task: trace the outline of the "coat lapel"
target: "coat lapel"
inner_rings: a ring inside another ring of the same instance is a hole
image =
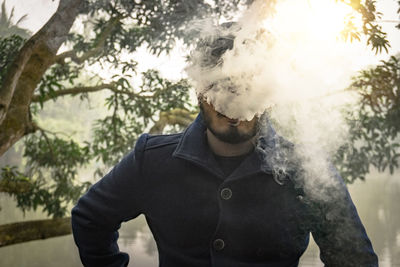
[[[182,158],[182,159],[190,161],[207,170],[221,179],[226,179],[223,173],[215,159],[213,154],[208,145],[206,137],[206,127],[203,121],[201,114],[199,114],[196,119],[185,131],[173,154],[174,157]],[[249,155],[227,179],[228,180],[234,180],[258,173],[262,172],[267,173],[271,173],[271,168],[267,160],[262,148],[267,146],[271,147],[275,146],[274,140],[275,132],[268,123],[267,134],[260,138],[258,147]]]

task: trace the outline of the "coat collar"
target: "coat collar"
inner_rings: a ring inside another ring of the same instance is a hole
[[[206,127],[200,113],[196,119],[185,131],[172,156],[190,161],[202,167],[222,179],[224,179],[224,175],[217,163],[211,150],[208,145],[206,135]],[[241,164],[226,180],[234,180],[260,172],[271,173],[271,169],[267,161],[265,161],[265,156],[260,149],[255,149]],[[275,132],[268,123],[267,127],[268,134],[259,139],[259,145],[264,146],[275,146],[274,141]]]

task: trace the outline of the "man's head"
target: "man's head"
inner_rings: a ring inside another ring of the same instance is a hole
[[[244,120],[240,121],[231,115],[225,113],[224,103],[229,105],[233,99],[237,97],[237,85],[231,77],[226,77],[219,71],[223,65],[223,57],[226,52],[234,48],[234,42],[236,33],[240,30],[239,24],[235,22],[227,22],[218,26],[206,36],[201,39],[197,46],[191,54],[191,66],[186,70],[189,70],[189,74],[197,83],[197,91],[200,108],[207,127],[212,134],[218,139],[226,143],[235,144],[242,143],[251,139],[258,133],[258,116],[248,121]]]
[[[200,93],[198,96],[200,108],[206,125],[213,135],[223,142],[234,144],[241,143],[249,140],[257,134],[258,130],[258,118],[256,117],[249,121],[241,121],[229,117],[217,111],[213,105],[213,100],[206,101]],[[229,22],[218,26],[216,34],[202,39],[192,55],[195,59],[199,67],[203,69],[219,68],[223,63],[222,57],[226,51],[230,50],[234,47],[235,32],[239,30],[238,24],[234,22]],[[235,93],[235,87],[228,76],[224,78],[206,85],[206,88],[199,91],[205,93],[209,90],[223,90],[229,92],[232,97]]]

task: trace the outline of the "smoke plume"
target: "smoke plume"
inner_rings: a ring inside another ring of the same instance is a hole
[[[331,166],[329,159],[339,147],[348,141],[348,128],[341,109],[345,106],[354,105],[358,98],[343,90],[350,83],[350,78],[360,66],[360,60],[365,54],[358,44],[352,44],[339,41],[336,36],[327,34],[330,25],[323,26],[324,20],[314,22],[322,24],[320,33],[312,34],[307,31],[307,27],[316,26],[311,22],[304,24],[303,20],[309,20],[311,15],[305,12],[309,9],[313,12],[312,6],[307,6],[308,1],[283,1],[278,4],[274,1],[255,1],[241,16],[235,23],[222,23],[218,28],[208,21],[202,23],[201,34],[202,40],[191,55],[191,63],[186,70],[195,86],[197,95],[200,95],[213,105],[217,111],[231,118],[250,121],[254,116],[268,115],[269,121],[262,130],[263,135],[268,135],[270,123],[278,134],[294,144],[295,150],[280,150],[279,141],[273,151],[264,149],[266,164],[272,166],[277,181],[287,173],[294,158],[301,163],[304,174],[303,185],[308,194],[323,198],[324,191],[320,188],[334,186],[338,182],[331,177],[336,175]],[[293,23],[293,15],[301,12],[293,13],[285,5],[302,5],[306,5],[302,17]],[[292,23],[287,25],[290,17]],[[319,0],[318,4],[327,1]]]

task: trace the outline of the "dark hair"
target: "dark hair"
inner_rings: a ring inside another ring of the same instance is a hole
[[[235,34],[239,29],[237,22],[227,22],[217,26],[217,34],[207,36],[201,39],[191,55],[191,60],[193,64],[197,64],[202,68],[212,68],[221,64],[222,64],[222,55],[228,50],[233,49],[234,44]]]

